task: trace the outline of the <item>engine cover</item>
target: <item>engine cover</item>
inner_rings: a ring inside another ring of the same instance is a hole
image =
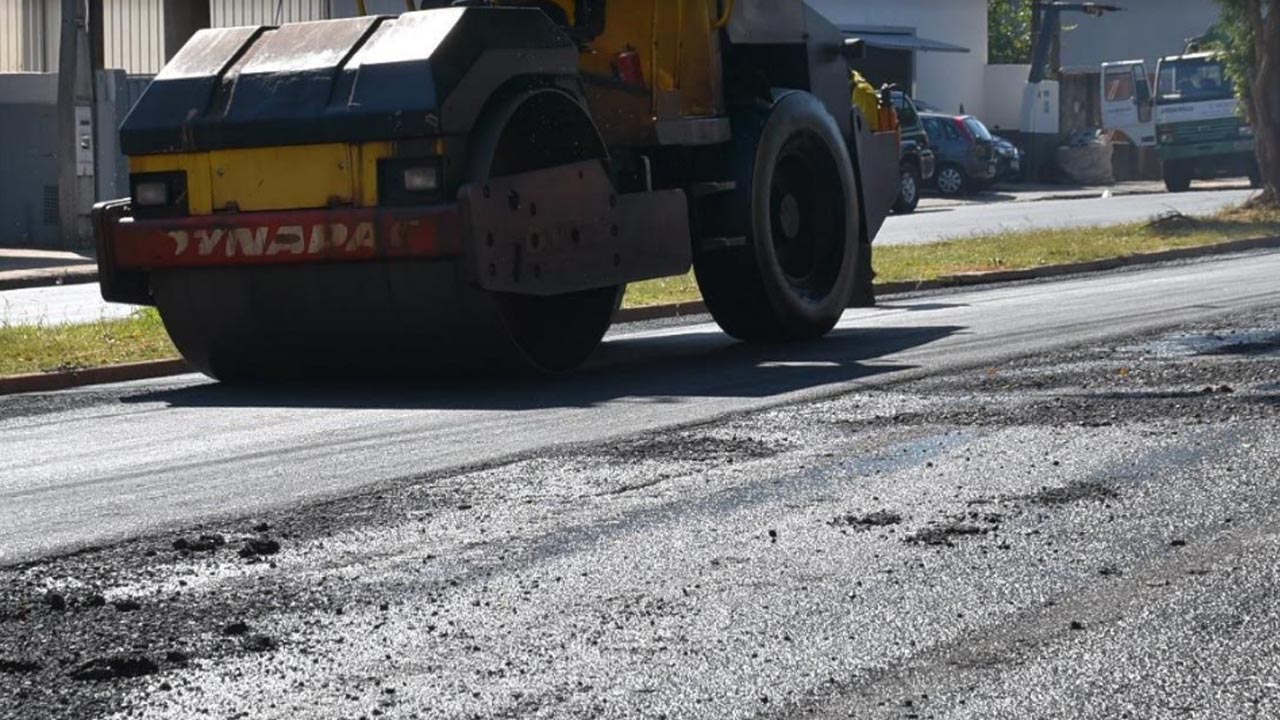
[[[567,76],[578,72],[578,50],[572,39],[540,10],[528,8],[454,8],[385,16],[291,24],[278,27],[249,27],[203,30],[194,36],[153,81],[124,122],[120,142],[125,155],[201,152],[219,149],[404,139],[469,132],[485,101],[505,82],[520,75]]]

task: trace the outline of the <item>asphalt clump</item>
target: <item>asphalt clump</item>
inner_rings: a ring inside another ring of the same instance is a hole
[[[34,673],[40,671],[43,666],[39,663],[31,660],[21,659],[8,659],[0,658],[0,674],[18,675]]]
[[[903,523],[903,517],[898,513],[885,510],[880,510],[863,515],[849,514],[838,516],[828,523],[836,527],[848,527],[858,529],[867,530],[897,525]]]
[[[103,681],[143,677],[159,673],[159,666],[151,659],[143,655],[133,656],[120,655],[94,659],[83,664],[71,673],[72,679],[79,681]]]
[[[239,551],[239,556],[246,559],[257,558],[274,555],[280,552],[281,548],[281,544],[272,538],[265,537],[247,539]]]
[[[228,543],[223,535],[214,533],[203,534],[195,538],[179,538],[173,541],[173,548],[178,551],[199,552],[210,552],[215,551]]]

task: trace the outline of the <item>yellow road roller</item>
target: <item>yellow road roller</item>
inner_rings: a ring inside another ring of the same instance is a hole
[[[398,15],[200,31],[176,54],[138,101],[119,132],[131,171],[130,198],[96,206],[94,220],[102,294],[109,301],[156,306],[181,354],[198,370],[220,379],[529,368],[551,373],[568,372],[584,362],[605,335],[627,283],[694,272],[707,307],[724,332],[749,343],[813,339],[828,333],[849,304],[871,302],[871,244],[897,194],[898,134],[851,104],[849,59],[859,46],[803,0],[515,0],[453,3]]]

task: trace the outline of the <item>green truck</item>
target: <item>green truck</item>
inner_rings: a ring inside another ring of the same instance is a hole
[[[1234,86],[1221,59],[1213,53],[1201,52],[1168,57],[1160,60],[1157,71],[1157,86],[1154,99],[1156,136],[1164,168],[1164,180],[1169,192],[1186,192],[1192,180],[1248,176],[1254,188],[1261,185],[1253,132],[1234,93]]]

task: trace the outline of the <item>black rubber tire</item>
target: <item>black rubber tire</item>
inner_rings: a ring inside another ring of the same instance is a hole
[[[911,164],[904,164],[900,170],[900,183],[899,194],[892,209],[895,214],[903,215],[913,213],[917,208],[920,201],[920,194],[922,182],[919,170]]]
[[[1263,181],[1260,169],[1256,159],[1251,162],[1248,175],[1251,188],[1256,189],[1261,189],[1263,186]]]
[[[857,280],[861,221],[857,187],[848,148],[834,119],[813,95],[796,91],[781,97],[770,109],[745,112],[733,118],[733,161],[736,187],[718,215],[700,227],[702,237],[745,238],[745,245],[713,248],[695,246],[694,267],[700,289],[711,314],[726,334],[747,342],[774,342],[817,338],[829,332],[841,317]]]
[[[954,164],[944,164],[938,170],[934,178],[934,184],[940,193],[946,196],[955,197],[967,195],[971,192],[972,184],[970,179],[962,167]],[[956,178],[954,183],[949,180],[950,176]]]
[[[596,348],[611,323],[619,292],[615,286],[550,298],[487,293],[476,286],[463,262],[369,262],[181,270],[153,273],[150,286],[167,328],[180,353],[197,369],[221,381],[273,381],[319,377],[426,377],[435,372],[470,374],[532,370],[557,374],[577,368]],[[471,180],[606,156],[603,144],[580,100],[560,90],[541,89],[495,99],[472,137]]]
[[[1171,193],[1182,193],[1186,192],[1190,189],[1191,181],[1191,176],[1181,165],[1174,163],[1166,163],[1163,170],[1163,178],[1167,191]]]

